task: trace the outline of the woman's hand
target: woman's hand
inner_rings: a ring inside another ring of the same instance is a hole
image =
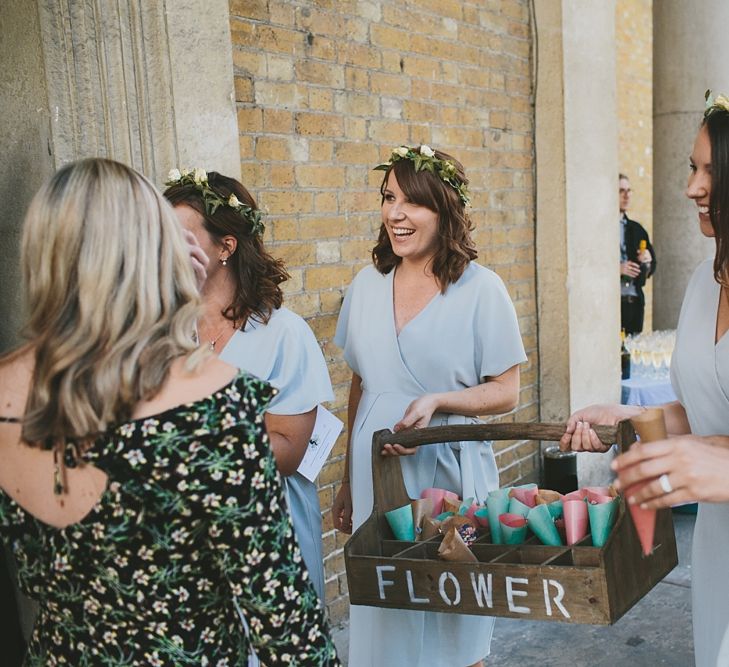
[[[638,258],[639,262],[644,263],[651,263],[652,261],[652,256],[650,251],[647,248],[641,252],[638,253]]]
[[[350,482],[347,480],[343,480],[339,490],[335,498],[332,508],[333,523],[335,528],[347,534],[351,534],[352,530],[352,506]]]
[[[402,419],[394,425],[393,430],[395,432],[418,429],[427,427],[430,423],[432,416],[437,410],[439,406],[438,394],[426,394],[411,402],[407,408]],[[414,455],[417,451],[417,447],[408,448],[398,444],[385,444],[381,453],[384,456],[407,456]]]
[[[627,498],[629,503],[636,503],[647,509],[659,509],[680,503],[700,501],[705,502],[729,502],[729,486],[726,481],[729,477],[729,448],[712,443],[709,439],[696,436],[685,436],[635,445],[613,461],[612,467],[618,474],[618,478],[614,484],[617,489],[628,493]],[[630,494],[630,487],[641,482],[646,484],[640,489]],[[713,440],[725,441],[729,439],[722,436]]]
[[[643,408],[636,406],[632,406],[605,404],[597,404],[579,410],[572,414],[568,420],[565,433],[560,440],[560,449],[564,451],[572,450],[577,451],[605,452],[609,450],[611,445],[602,443],[590,425],[595,424],[612,426],[623,420],[631,418],[642,412]]]
[[[640,274],[640,264],[633,261],[628,260],[621,263],[620,266],[620,271],[621,275],[626,276],[632,278],[637,278]]]

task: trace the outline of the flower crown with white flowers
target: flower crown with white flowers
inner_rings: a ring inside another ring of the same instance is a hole
[[[403,160],[409,160],[413,162],[415,171],[426,170],[436,175],[444,182],[453,188],[457,193],[465,208],[470,207],[470,196],[466,185],[458,176],[455,165],[450,161],[437,158],[433,149],[427,145],[423,144],[417,148],[412,148],[402,145],[393,149],[389,161],[378,165],[373,169],[386,171],[396,162]]]
[[[233,193],[226,199],[213,190],[208,183],[207,171],[199,168],[181,170],[175,169],[170,170],[165,186],[191,186],[200,191],[207,215],[213,216],[220,206],[226,206],[236,211],[250,226],[251,233],[255,235],[263,235],[265,228],[260,211],[240,202]]]
[[[713,111],[722,110],[729,113],[729,99],[723,95],[713,96],[710,88],[705,93],[705,99],[706,105],[704,113],[704,118],[707,118]]]

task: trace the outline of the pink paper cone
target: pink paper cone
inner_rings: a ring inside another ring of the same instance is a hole
[[[436,517],[443,512],[443,503],[445,498],[449,497],[453,499],[457,499],[457,494],[440,488],[427,488],[422,491],[420,497],[424,499],[431,499],[433,503],[433,508],[432,517]]]
[[[643,550],[643,554],[647,556],[652,552],[656,518],[656,511],[649,509],[642,509],[638,504],[628,504],[629,511]],[[635,493],[652,480],[649,480],[632,486],[625,490],[626,498]]]
[[[642,443],[663,439],[667,437],[663,410],[659,408],[650,408],[630,420]],[[629,510],[645,556],[652,552],[656,519],[656,510],[641,509],[638,505],[628,504]],[[652,479],[625,489],[625,497],[630,497]]]
[[[566,537],[567,544],[572,545],[579,541],[587,535],[589,522],[587,504],[582,500],[563,500],[563,509]]]
[[[575,491],[574,491],[564,495],[563,499],[564,501],[575,500],[584,500],[586,494],[584,489],[580,489]]]
[[[538,491],[537,485],[530,484],[521,486],[513,487],[510,492],[510,497],[515,498],[530,508],[536,506],[536,498]]]

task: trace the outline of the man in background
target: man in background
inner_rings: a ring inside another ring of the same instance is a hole
[[[641,333],[643,326],[645,303],[643,288],[648,278],[655,272],[656,266],[655,252],[650,242],[648,234],[641,224],[627,217],[627,213],[632,193],[629,179],[622,172],[619,176],[620,227],[621,324],[627,334]]]

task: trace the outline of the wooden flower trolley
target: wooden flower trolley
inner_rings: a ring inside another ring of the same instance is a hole
[[[441,442],[526,439],[556,442],[564,432],[563,424],[517,423],[513,424],[482,424],[436,427],[395,434],[388,430],[374,433],[372,450],[374,493],[373,512],[345,545],[345,560],[351,604],[432,611],[605,625],[614,623],[677,565],[677,554],[671,512],[663,509],[657,513],[653,553],[644,557],[630,514],[622,498],[615,524],[603,548],[593,547],[590,535],[572,546],[556,547],[542,545],[533,537],[522,545],[514,546],[490,544],[487,537],[477,540],[472,549],[479,562],[448,562],[436,558],[442,534],[422,542],[395,541],[384,513],[409,502],[398,458],[381,456],[380,452],[384,443],[418,446]],[[614,427],[595,427],[602,442],[617,442],[622,450],[636,439],[629,421]]]

